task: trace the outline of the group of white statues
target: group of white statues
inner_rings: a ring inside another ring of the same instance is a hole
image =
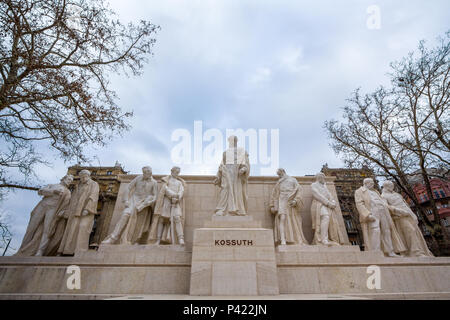
[[[72,194],[68,188],[74,178],[70,175],[65,176],[59,184],[47,186],[38,191],[43,198],[32,212],[29,224],[21,246],[17,254],[27,256],[72,255],[77,251],[89,250],[89,238],[93,227],[99,194],[99,185],[91,179],[89,170],[82,170],[79,175],[81,179]],[[184,246],[184,219],[185,215],[184,194],[186,187],[185,181],[179,177],[180,167],[173,167],[170,175],[161,179],[160,186],[152,176],[152,168],[144,167],[141,174],[131,182],[124,197],[124,209],[112,233],[101,244],[148,244],[163,245],[168,244]],[[419,229],[417,219],[400,194],[394,192],[392,182],[385,182],[382,196],[374,188],[373,179],[366,179],[363,186],[355,192],[356,206],[359,212],[366,250],[382,250],[387,256],[395,257],[399,254],[409,256],[432,256]],[[248,211],[248,196],[247,191],[250,166],[248,153],[244,149],[237,146],[237,138],[233,135],[229,140],[229,147],[224,153],[215,182],[220,189],[215,212],[215,216],[246,216]],[[274,236],[277,245],[309,245],[304,235],[300,211],[304,204],[302,189],[296,179],[287,175],[285,169],[277,169],[279,179],[272,192],[270,202],[270,210],[274,217]],[[338,204],[326,186],[324,174],[319,173],[311,186],[312,196],[311,212],[313,235],[312,245],[336,246],[349,244],[342,215],[338,209]]]

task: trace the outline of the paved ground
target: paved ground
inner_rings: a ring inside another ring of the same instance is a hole
[[[450,292],[446,292],[440,293],[432,292],[430,293],[393,293],[385,294],[381,293],[377,294],[331,294],[327,295],[321,294],[293,294],[273,296],[237,296],[233,297],[225,296],[201,296],[179,295],[132,295],[128,296],[108,295],[85,295],[81,294],[77,295],[61,294],[63,295],[49,294],[0,294],[0,300],[101,300],[105,299],[116,300],[450,300]]]

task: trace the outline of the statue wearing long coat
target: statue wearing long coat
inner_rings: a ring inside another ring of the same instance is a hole
[[[73,255],[78,250],[89,250],[89,237],[93,227],[95,214],[97,214],[97,207],[99,195],[99,187],[98,183],[90,179],[85,183],[79,183],[76,187],[72,195],[68,211],[67,209],[68,220],[66,229],[58,251],[58,253],[65,255]],[[82,215],[82,214],[85,209],[88,213],[87,217]]]
[[[308,243],[303,233],[300,211],[303,205],[302,194],[301,188],[296,179],[286,175],[278,181],[273,190],[271,196],[270,207],[274,209],[275,213],[274,228],[274,237],[277,244],[281,243],[281,238],[279,230],[280,220],[280,213],[284,212],[286,215],[285,231],[286,241],[287,244],[307,245]],[[293,206],[289,204],[293,201],[297,203]]]
[[[334,201],[333,197],[325,185],[315,181],[311,186],[313,198],[311,206],[312,226],[313,230],[315,230],[312,244],[315,245],[320,243],[321,235],[320,224],[321,226],[321,220],[320,216],[321,212],[324,207],[329,213],[330,221],[329,219],[328,236],[329,240],[334,244],[341,245],[350,245],[342,215],[335,209],[327,208],[327,203]]]

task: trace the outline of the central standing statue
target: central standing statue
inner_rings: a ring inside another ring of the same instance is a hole
[[[223,154],[223,158],[219,168],[215,182],[220,188],[218,203],[215,212],[216,216],[232,215],[243,216],[247,215],[247,208],[248,196],[247,191],[248,179],[250,172],[250,165],[248,153],[246,152],[244,148],[237,147],[237,142],[238,140],[236,136],[230,136],[228,139],[229,143],[229,147]]]

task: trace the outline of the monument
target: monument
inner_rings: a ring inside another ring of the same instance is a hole
[[[382,196],[375,190],[373,180],[366,179],[363,186],[355,192],[355,200],[364,230],[365,252],[358,246],[350,245],[346,235],[333,177],[321,175],[300,177],[289,176],[284,169],[277,170],[277,176],[249,176],[250,168],[247,151],[237,147],[237,138],[231,137],[216,176],[179,176],[181,168],[173,167],[169,175],[153,175],[151,167],[143,167],[142,175],[120,174],[116,180],[119,185],[114,207],[102,232],[106,237],[97,249],[89,249],[89,238],[98,208],[99,186],[85,169],[81,171],[72,195],[67,187],[73,182],[70,176],[63,177],[61,184],[44,187],[40,193],[44,197],[33,211],[19,255],[0,258],[0,298],[40,298],[70,295],[77,297],[106,297],[130,295],[152,295],[171,294],[199,296],[275,296],[281,294],[337,294],[359,296],[398,294],[403,296],[419,294],[444,295],[450,291],[450,257],[432,257],[420,233],[414,215],[390,183],[385,183]],[[80,269],[80,287],[75,289],[66,285],[74,266]],[[368,285],[373,266],[379,268],[381,285],[375,288]],[[62,256],[51,257],[57,252]]]

